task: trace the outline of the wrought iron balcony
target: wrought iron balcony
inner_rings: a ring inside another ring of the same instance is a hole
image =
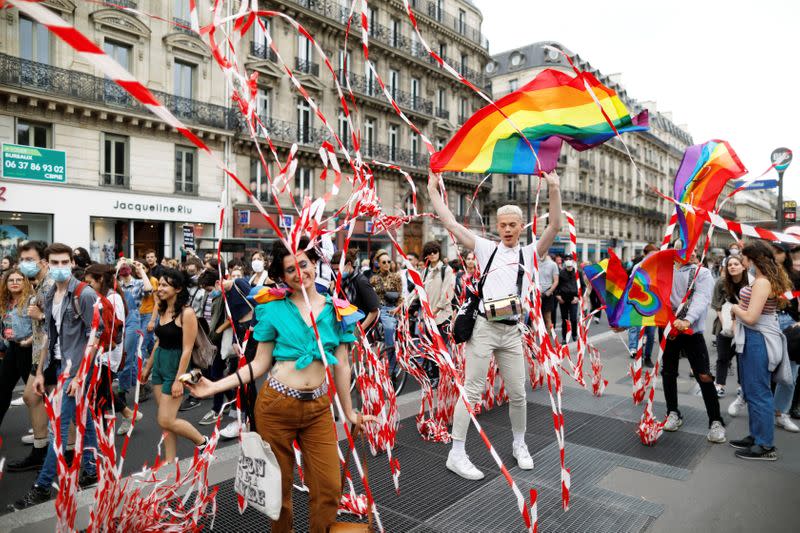
[[[458,117],[458,124],[463,124],[468,120],[469,116],[470,115],[463,114],[459,114]]]
[[[420,12],[426,13],[428,17],[449,29],[463,36],[479,45],[485,49],[488,49],[488,40],[484,38],[480,31],[466,24],[466,22],[441,8],[435,1],[428,1],[427,10],[421,9],[423,4],[420,3]]]
[[[113,3],[118,6],[127,8],[136,9],[137,7],[137,2],[134,0],[115,0]]]
[[[27,60],[5,54],[0,54],[0,85],[14,87],[28,94],[40,93],[44,96],[58,97],[112,108],[116,110],[134,112],[150,115],[150,111],[114,82],[108,79]],[[233,117],[229,108],[187,98],[183,98],[159,91],[150,91],[160,102],[176,116],[186,123],[192,125],[200,125],[229,130],[234,124]]]
[[[319,76],[319,64],[313,62],[309,60],[296,57],[295,66],[296,70],[310,75]]]
[[[411,110],[430,115],[432,111],[433,107],[432,101],[402,90],[389,88],[389,92],[400,106]],[[384,95],[377,80],[361,75],[350,72],[347,72],[347,78],[350,82],[350,86],[353,91],[368,96],[383,99]],[[340,69],[337,74],[340,84],[345,85],[345,72]]]
[[[265,42],[259,43],[254,40],[251,44],[251,55],[259,58],[268,60],[277,63],[277,55]]]
[[[449,110],[437,107],[436,110],[436,116],[437,118],[449,120],[450,114],[449,115]]]
[[[128,189],[130,186],[129,181],[130,177],[126,174],[104,173],[100,173],[100,185]]]

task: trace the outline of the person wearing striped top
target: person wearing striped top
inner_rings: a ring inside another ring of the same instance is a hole
[[[740,303],[732,307],[732,314],[742,327],[737,328],[735,340],[737,350],[740,354],[741,385],[748,408],[750,434],[742,439],[733,440],[729,443],[738,450],[734,454],[741,459],[775,461],[777,456],[774,444],[774,402],[771,387],[772,372],[776,370],[786,355],[786,340],[779,326],[776,311],[782,294],[792,288],[784,269],[777,264],[769,246],[759,240],[746,244],[742,252],[744,266],[748,268],[752,265],[755,269],[755,279],[752,284],[740,290]]]

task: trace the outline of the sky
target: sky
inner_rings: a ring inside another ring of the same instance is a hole
[[[483,13],[483,33],[490,41],[489,53],[494,54],[544,40],[557,41],[586,60],[603,74],[622,73],[622,83],[630,96],[641,102],[655,100],[659,111],[671,112],[675,124],[686,124],[696,144],[712,139],[728,140],[752,175],[762,174],[770,165],[769,156],[775,148],[785,146],[793,151],[794,160],[784,175],[785,198],[800,201],[800,128],[800,2],[785,0],[704,0],[616,1],[574,0],[568,2],[531,0],[472,0]]]

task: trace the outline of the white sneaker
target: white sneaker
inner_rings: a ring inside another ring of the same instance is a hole
[[[514,457],[517,461],[519,468],[523,470],[531,470],[534,468],[534,464],[533,460],[525,443],[515,444],[512,447],[512,453]]]
[[[22,396],[19,396],[19,397],[11,401],[10,404],[12,406],[20,406],[24,405],[24,400]]]
[[[668,415],[662,430],[672,432],[676,431],[682,426],[683,422],[682,418],[680,418],[677,412],[670,411]]]
[[[238,421],[233,421],[226,425],[220,432],[220,436],[225,439],[233,439],[238,437],[240,430],[240,425]]]
[[[451,450],[448,455],[448,458],[446,464],[447,469],[468,480],[479,480],[484,478],[484,473],[477,469],[469,459],[466,453],[455,453]]]
[[[731,417],[735,417],[739,416],[743,412],[746,407],[746,403],[741,395],[737,395],[734,401],[729,405],[728,409],[728,413]]]
[[[21,442],[24,444],[32,445],[34,442],[34,437],[31,429],[29,433],[21,437]]]
[[[793,422],[788,414],[784,413],[776,416],[775,421],[776,426],[781,427],[785,430],[791,432],[800,432],[800,428]]]
[[[116,432],[117,435],[123,435],[127,434],[130,429],[132,425],[132,420],[122,415],[122,421]],[[136,422],[139,422],[143,417],[142,411],[137,411]]]
[[[714,443],[722,443],[726,442],[726,430],[722,423],[718,421],[713,421],[707,435],[707,441]]]
[[[200,425],[208,425],[215,424],[219,415],[219,414],[212,409],[207,412],[201,419],[198,423]]]

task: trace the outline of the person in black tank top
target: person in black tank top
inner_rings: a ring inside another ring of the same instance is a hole
[[[192,308],[188,305],[189,295],[184,275],[175,269],[163,269],[157,292],[159,300],[159,319],[154,329],[157,340],[154,347],[153,354],[143,372],[142,381],[146,382],[151,373],[155,396],[158,406],[158,424],[165,432],[164,446],[166,462],[170,462],[176,459],[177,435],[191,440],[202,453],[208,441],[192,424],[185,420],[176,417],[184,394],[183,383],[176,378],[188,371],[198,326],[197,318]]]

